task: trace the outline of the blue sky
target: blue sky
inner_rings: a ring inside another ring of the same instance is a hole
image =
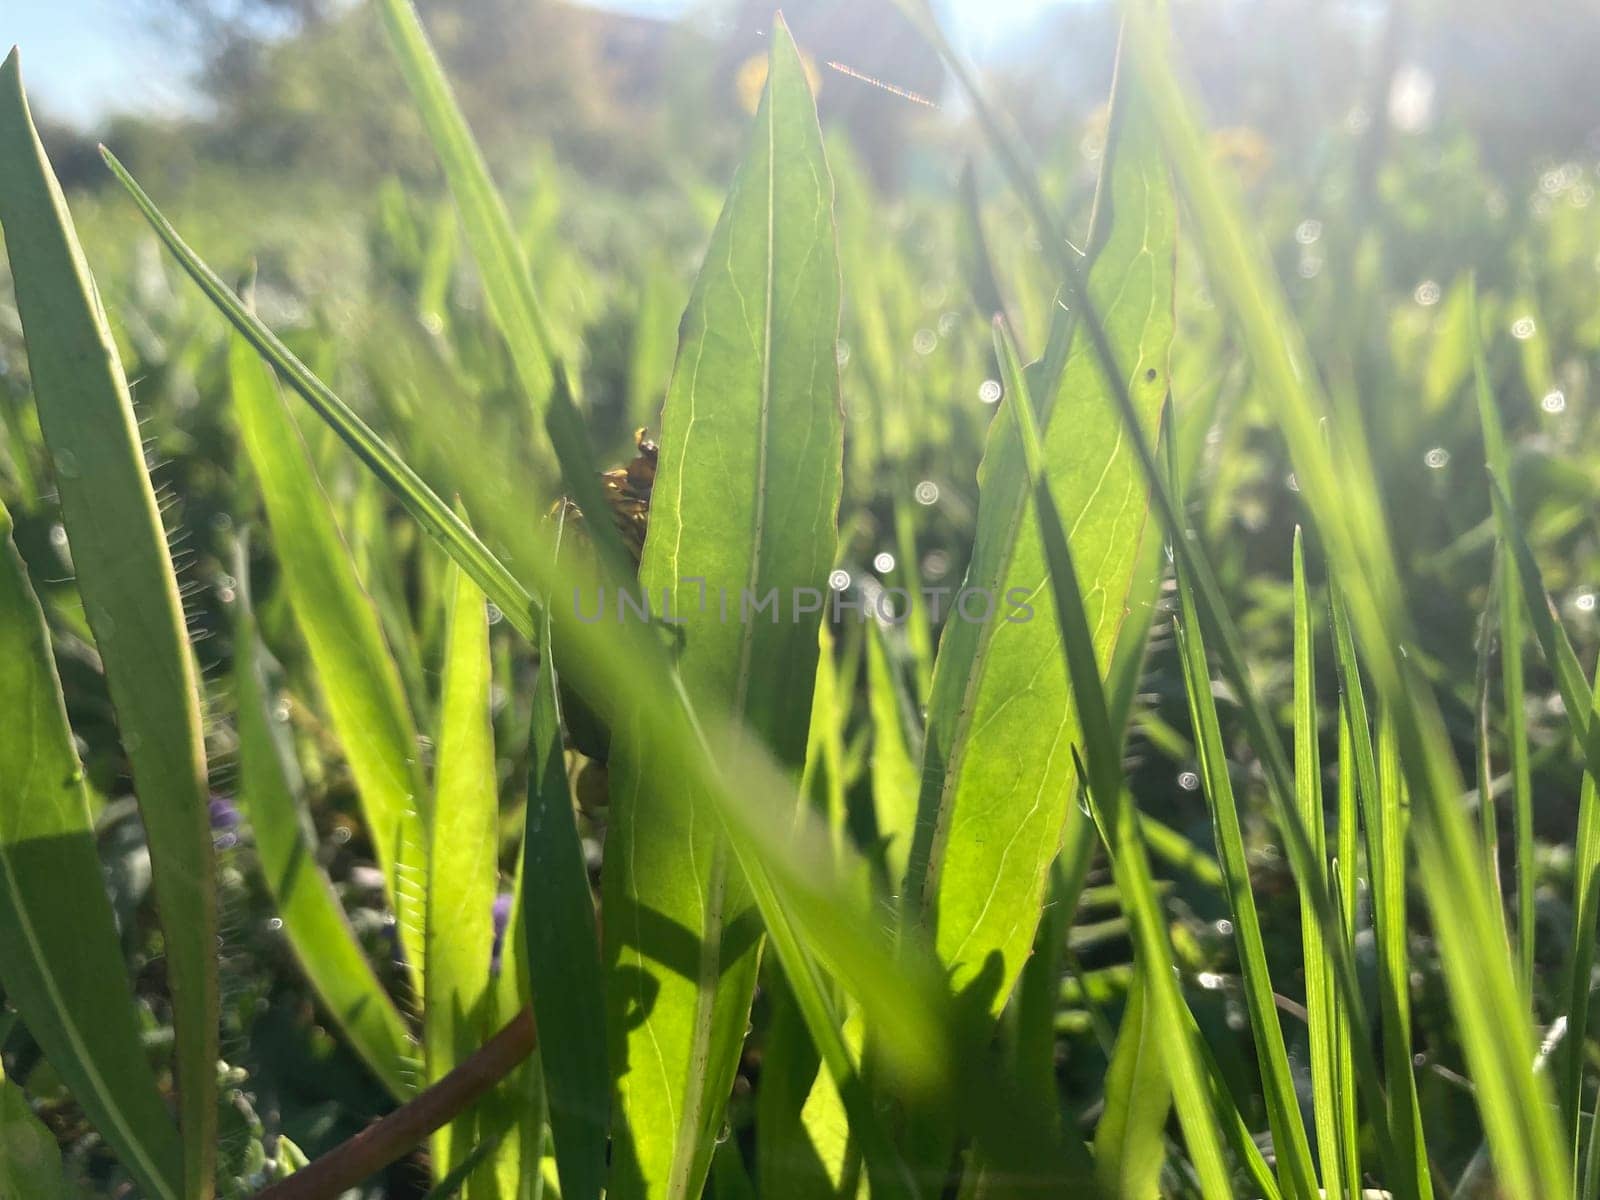
[[[34,105],[43,114],[85,125],[112,110],[151,113],[181,111],[190,98],[185,79],[193,63],[162,45],[151,30],[145,7],[122,0],[5,0],[0,5],[0,55],[12,44],[21,45],[24,76]],[[1048,6],[1052,0],[942,0],[941,6],[968,52],[980,56],[999,39]],[[668,14],[705,6],[692,0],[600,0],[596,6]]]

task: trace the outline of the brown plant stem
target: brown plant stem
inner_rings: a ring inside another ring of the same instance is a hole
[[[331,1200],[408,1153],[430,1135],[469,1108],[527,1058],[536,1045],[536,1032],[531,1009],[525,1009],[450,1073],[406,1103],[370,1125],[292,1175],[256,1194],[256,1200]]]

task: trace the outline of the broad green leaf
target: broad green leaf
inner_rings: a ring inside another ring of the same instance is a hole
[[[1074,802],[1070,746],[1082,737],[1061,655],[1037,517],[1027,502],[1022,456],[1012,421],[993,423],[982,466],[977,538],[964,586],[987,595],[996,607],[989,619],[974,619],[952,608],[936,660],[923,762],[920,808],[908,893],[921,892],[941,957],[960,991],[981,983],[990,1012],[999,1012],[1031,947],[1049,872],[1067,825],[1082,818]],[[1124,613],[1147,509],[1147,485],[1123,435],[1121,414],[1109,400],[1098,367],[1080,331],[1055,393],[1040,418],[1047,474],[1084,571],[1085,601],[1097,661],[1106,669]],[[1145,428],[1153,434],[1168,387],[1166,359],[1173,331],[1174,210],[1167,180],[1139,110],[1120,94],[1102,187],[1111,211],[1105,241],[1090,269],[1089,287],[1105,309],[1108,335],[1126,366],[1126,382]]]
[[[813,101],[798,53],[781,19],[774,25],[768,82],[752,135],[685,315],[679,355],[663,415],[661,453],[640,580],[647,595],[673,594],[682,648],[679,664],[690,697],[730,713],[769,745],[779,763],[797,770],[802,760],[817,653],[817,616],[794,612],[796,589],[821,589],[833,559],[841,481],[842,427],[835,356],[839,295],[829,182]],[[704,1181],[748,1020],[760,944],[760,923],[747,888],[714,824],[698,818],[687,781],[665,777],[624,737],[613,750],[604,893],[608,1029],[617,1094],[610,1195],[696,1197]],[[739,612],[724,621],[718,610],[771,594],[782,610],[778,620]]]
[[[357,786],[364,818],[400,924],[403,954],[417,985],[425,980],[426,811],[429,799],[417,761],[417,736],[399,673],[382,633],[376,608],[356,574],[355,566],[294,419],[270,369],[243,338],[232,339],[229,352],[230,383],[242,441],[257,476],[285,586],[329,712]]]
[[[1504,951],[1498,900],[1459,800],[1463,787],[1438,704],[1403,649],[1413,642],[1401,582],[1357,412],[1348,403],[1336,410],[1318,385],[1318,375],[1260,242],[1248,230],[1242,207],[1213,161],[1173,70],[1168,34],[1146,0],[1124,0],[1125,33],[1140,85],[1183,190],[1212,285],[1234,324],[1288,444],[1302,496],[1313,514],[1334,578],[1345,591],[1353,628],[1388,721],[1393,720],[1417,820],[1412,824],[1421,884],[1428,898],[1451,1004],[1501,1183],[1513,1195],[1558,1195],[1570,1187],[1568,1151],[1553,1112],[1550,1089],[1532,1070],[1535,1047],[1528,1006]],[[1337,439],[1327,438],[1331,418]],[[1409,1193],[1406,1181],[1389,1181]],[[1331,923],[1336,915],[1319,903]]]
[[[593,900],[572,801],[563,752],[558,677],[547,617],[542,625],[540,671],[534,695],[521,905],[534,1014],[541,1036],[541,1052],[556,1159],[564,1200],[597,1200],[604,1185],[611,1096],[604,1022],[605,997]]]
[[[208,788],[197,679],[172,564],[123,370],[90,271],[78,244],[65,200],[33,127],[14,50],[0,69],[0,210],[41,427],[48,447],[83,606],[99,653],[133,775],[149,846],[174,1014],[180,1119],[185,1145],[184,1194],[198,1200],[212,1195],[217,1121],[218,998],[215,863],[208,820]]]
[[[27,1198],[31,1200],[66,1200],[68,1192],[63,1175],[60,1152],[54,1137],[33,1110],[21,1088],[6,1078],[0,1065],[0,1196]]]
[[[1073,698],[1081,717],[1081,731],[1069,751],[1109,857],[1124,909],[1128,913],[1158,1027],[1173,1097],[1204,1196],[1220,1198],[1231,1194],[1222,1127],[1233,1108],[1210,1091],[1202,1046],[1178,985],[1172,946],[1141,834],[1138,814],[1125,790],[1121,768],[1121,738],[1112,730],[1096,647],[1070,545],[1070,536],[1053,496],[1028,388],[1012,341],[1002,322],[996,325],[996,343],[1009,400],[1006,406],[1023,452],[1025,475],[1037,521],[1059,635],[1059,649],[1069,671]]]
[[[394,1097],[401,1098],[415,1090],[418,1073],[416,1050],[402,1016],[386,993],[359,944],[333,888],[316,857],[316,842],[297,797],[297,768],[286,730],[271,717],[272,689],[269,660],[261,643],[248,597],[248,584],[242,566],[238,574],[240,598],[235,633],[237,727],[240,746],[240,798],[250,824],[262,872],[290,945],[318,998],[363,1060]]]
[[[507,212],[410,0],[380,0],[378,6],[402,71],[425,124],[448,181],[493,314],[508,347],[514,369],[533,413],[542,413],[559,368],[523,253]]]
[[[491,958],[494,939],[493,909],[498,887],[499,812],[495,750],[490,708],[492,681],[488,616],[484,595],[459,567],[452,564],[449,575],[442,687],[426,899],[426,973],[422,1036],[430,1081],[440,1079],[478,1048],[499,1026],[492,1023]],[[471,1112],[436,1134],[433,1141],[438,1170],[454,1169],[472,1146],[476,1123]]]
[[[1145,1001],[1145,988],[1137,967],[1105,1080],[1103,1111],[1096,1125],[1094,1145],[1096,1176],[1104,1195],[1122,1200],[1149,1200],[1159,1194],[1159,1179],[1165,1159],[1164,1128],[1172,1100],[1162,1057],[1161,1035],[1151,1005]]]
[[[183,1179],[181,1146],[140,1044],[133,1000],[102,878],[81,767],[73,745],[42,612],[11,539],[11,516],[0,506],[0,713],[0,778],[6,781],[0,797],[0,974],[8,999],[94,1126],[150,1198],[177,1200]]]

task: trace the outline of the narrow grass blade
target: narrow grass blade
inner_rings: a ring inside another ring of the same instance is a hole
[[[910,702],[889,658],[883,632],[874,620],[868,622],[866,647],[868,708],[872,723],[871,778],[878,833],[885,860],[886,876],[894,888],[900,887],[905,879],[916,817],[919,776],[912,731],[914,727]]]
[[[1167,35],[1145,0],[1128,0],[1123,6],[1127,42],[1167,152],[1185,192],[1212,283],[1236,325],[1290,447],[1298,481],[1328,553],[1332,574],[1345,588],[1352,620],[1379,695],[1403,745],[1402,759],[1419,819],[1415,823],[1420,878],[1430,903],[1452,1006],[1503,1186],[1515,1194],[1556,1195],[1568,1186],[1567,1155],[1545,1084],[1533,1074],[1534,1040],[1527,1008],[1512,967],[1500,952],[1502,921],[1475,839],[1459,804],[1462,785],[1437,703],[1401,649],[1412,641],[1395,559],[1356,414],[1346,405],[1336,412],[1319,390],[1306,347],[1274,280],[1264,250],[1246,233],[1240,207],[1224,188],[1173,74]],[[1324,421],[1332,415],[1339,420],[1337,449],[1330,446]]]
[[[1176,631],[1192,721],[1196,732],[1196,750],[1203,788],[1211,814],[1245,988],[1245,998],[1260,1066],[1265,1103],[1282,1178],[1291,1195],[1314,1196],[1317,1184],[1308,1140],[1299,1105],[1269,971],[1260,919],[1253,893],[1238,804],[1234,796],[1192,587],[1184,575],[1179,576],[1178,588],[1183,618]]]
[[[183,1186],[181,1146],[145,1058],[110,904],[105,895],[82,772],[73,745],[43,615],[11,539],[11,516],[0,506],[0,713],[0,779],[7,781],[0,803],[0,974],[12,1004],[90,1121],[149,1197],[176,1200]]]
[[[605,999],[594,907],[563,756],[558,676],[547,615],[542,622],[540,671],[533,700],[529,780],[521,902],[535,1021],[541,1033],[541,1052],[557,1166],[564,1200],[597,1200],[604,1185],[611,1095],[604,1021]]]
[[[180,1115],[185,1147],[185,1196],[200,1200],[212,1195],[217,1119],[218,1000],[215,865],[208,819],[208,789],[197,680],[172,564],[123,371],[90,271],[78,244],[65,200],[32,125],[15,49],[0,68],[0,209],[40,422],[52,460],[62,516],[78,575],[78,588],[102,663],[136,786],[163,926],[167,978],[173,1003]]]
[[[1173,953],[1134,810],[1122,785],[1119,739],[1112,733],[1094,643],[1066,533],[1043,471],[1043,456],[1026,384],[1012,343],[1002,324],[997,327],[997,347],[1010,397],[1006,408],[1015,420],[1033,492],[1061,640],[1080,717],[1088,767],[1078,766],[1109,853],[1124,906],[1133,925],[1162,1038],[1174,1100],[1205,1195],[1221,1197],[1231,1194],[1221,1122],[1224,1109],[1208,1096],[1208,1076],[1187,1023],[1188,1012],[1175,977]]]
[[[1536,923],[1535,893],[1536,873],[1532,794],[1523,673],[1523,627],[1517,575],[1503,559],[1513,538],[1505,524],[1510,515],[1502,505],[1494,507],[1499,553],[1492,600],[1498,631],[1501,695],[1515,837],[1517,940],[1519,975],[1526,996],[1532,997]],[[1476,280],[1467,280],[1465,310],[1470,341],[1473,379],[1488,468],[1510,487],[1510,457],[1489,376],[1477,304]],[[1493,801],[1487,790],[1480,788],[1480,803],[1493,822]]]
[[[841,481],[842,427],[836,364],[839,280],[831,213],[832,195],[811,93],[794,43],[781,20],[774,25],[768,83],[752,135],[685,315],[679,358],[665,408],[649,535],[639,576],[645,596],[671,594],[673,619],[682,622],[681,670],[691,698],[727,709],[770,745],[778,761],[798,769],[803,757],[818,645],[816,615],[790,611],[799,589],[812,589],[818,600],[833,559]],[[705,1178],[749,1015],[760,942],[756,908],[714,825],[695,821],[684,780],[665,778],[623,738],[611,762],[612,805],[604,878],[608,1027],[619,1100],[610,1193],[618,1198],[698,1195]],[[746,611],[722,618],[729,607],[764,601],[784,609],[778,622]]]
[[[1341,722],[1350,742],[1350,755],[1361,812],[1373,909],[1373,932],[1378,945],[1377,986],[1387,1090],[1382,1110],[1401,1171],[1422,1196],[1430,1194],[1431,1182],[1422,1134],[1420,1106],[1411,1060],[1410,984],[1406,890],[1405,829],[1396,782],[1382,778],[1354,641],[1341,592],[1336,584],[1330,587],[1330,611],[1340,688]]]
[[[1103,1112],[1096,1126],[1094,1146],[1097,1179],[1105,1196],[1128,1200],[1145,1200],[1158,1194],[1159,1180],[1165,1160],[1164,1126],[1172,1102],[1162,1055],[1162,1036],[1153,1007],[1144,1000],[1147,986],[1137,965],[1106,1077]]]
[[[442,689],[426,892],[426,971],[423,1027],[428,1076],[434,1082],[450,1072],[495,1032],[490,960],[494,938],[493,906],[498,889],[499,810],[494,738],[490,712],[492,683],[488,617],[484,595],[457,565],[450,565]],[[434,1136],[435,1163],[440,1172],[459,1166],[477,1136],[476,1114],[469,1113]]]
[[[241,565],[235,635],[237,726],[240,748],[240,798],[251,827],[262,872],[291,947],[318,998],[361,1058],[394,1097],[403,1098],[416,1089],[417,1077],[416,1049],[399,1011],[384,990],[355,937],[334,890],[316,858],[314,840],[307,831],[307,819],[298,802],[295,760],[284,729],[270,715],[273,691],[266,654],[261,644],[249,598],[247,577]]]
[[[1063,840],[1083,818],[1074,804],[1068,747],[1082,736],[1065,665],[1058,656],[1045,556],[1037,517],[1027,501],[1022,453],[1011,421],[995,421],[979,473],[981,495],[974,555],[963,586],[993,598],[996,610],[984,620],[957,612],[947,621],[936,661],[925,744],[917,832],[907,896],[920,899],[958,991],[982,981],[991,1013],[1001,1010],[1032,945],[1051,865]],[[1080,563],[1097,659],[1106,666],[1122,623],[1147,511],[1147,488],[1086,342],[1077,337],[1056,389],[1040,395],[1044,461]],[[1090,288],[1102,303],[1141,425],[1153,434],[1167,394],[1175,239],[1173,198],[1144,118],[1126,93],[1118,93],[1102,185],[1110,215],[1104,244],[1090,269]]]
[[[1567,720],[1586,766],[1580,793],[1574,874],[1574,925],[1571,950],[1565,971],[1566,1013],[1570,1031],[1557,1084],[1572,1143],[1574,1180],[1582,1168],[1581,1109],[1584,1056],[1595,949],[1595,933],[1600,916],[1600,737],[1600,669],[1591,694],[1571,642],[1556,613],[1525,535],[1498,478],[1491,474],[1491,491],[1497,527],[1510,557],[1505,574],[1514,575],[1520,600],[1512,606],[1527,613],[1543,654],[1555,677]]]
[[[1302,942],[1312,1086],[1312,1101],[1323,1187],[1336,1195],[1347,1186],[1342,1180],[1341,1110],[1346,1099],[1339,1094],[1340,1013],[1321,924],[1308,896],[1301,903]],[[1293,687],[1295,780],[1298,805],[1310,838],[1315,867],[1323,869],[1322,886],[1332,887],[1328,870],[1317,709],[1315,654],[1302,531],[1296,528],[1293,549]],[[1331,933],[1336,937],[1343,933],[1342,924]]]
[[[843,773],[844,739],[843,729],[849,715],[842,696],[838,667],[835,660],[834,639],[824,623],[819,631],[819,652],[808,727],[806,753],[801,778],[800,796],[823,816],[837,850],[842,854],[850,834]]]
[[[378,7],[397,58],[449,183],[492,313],[509,350],[512,362],[533,414],[542,414],[559,367],[518,238],[502,201],[410,0],[380,0]]]
[[[229,379],[241,438],[259,483],[287,593],[362,803],[362,813],[399,922],[403,955],[420,993],[425,985],[425,904],[428,794],[417,762],[418,738],[397,666],[382,632],[376,608],[356,574],[354,563],[296,424],[268,366],[242,337],[232,338],[229,350]]]
[[[425,484],[415,471],[258,319],[220,277],[195,254],[114,155],[102,147],[102,156],[157,234],[190,277],[231,324],[385,484],[418,523],[454,557],[522,635],[532,642],[535,632],[533,598],[452,509]]]

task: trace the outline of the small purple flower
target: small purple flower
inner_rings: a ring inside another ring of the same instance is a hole
[[[495,898],[492,911],[493,929],[494,933],[491,956],[491,975],[498,975],[501,965],[501,959],[505,936],[513,912],[514,898],[510,893],[502,893]]]
[[[218,793],[212,793],[208,806],[209,823],[212,830],[216,832],[223,832],[235,829],[242,821],[242,816],[230,798]]]

